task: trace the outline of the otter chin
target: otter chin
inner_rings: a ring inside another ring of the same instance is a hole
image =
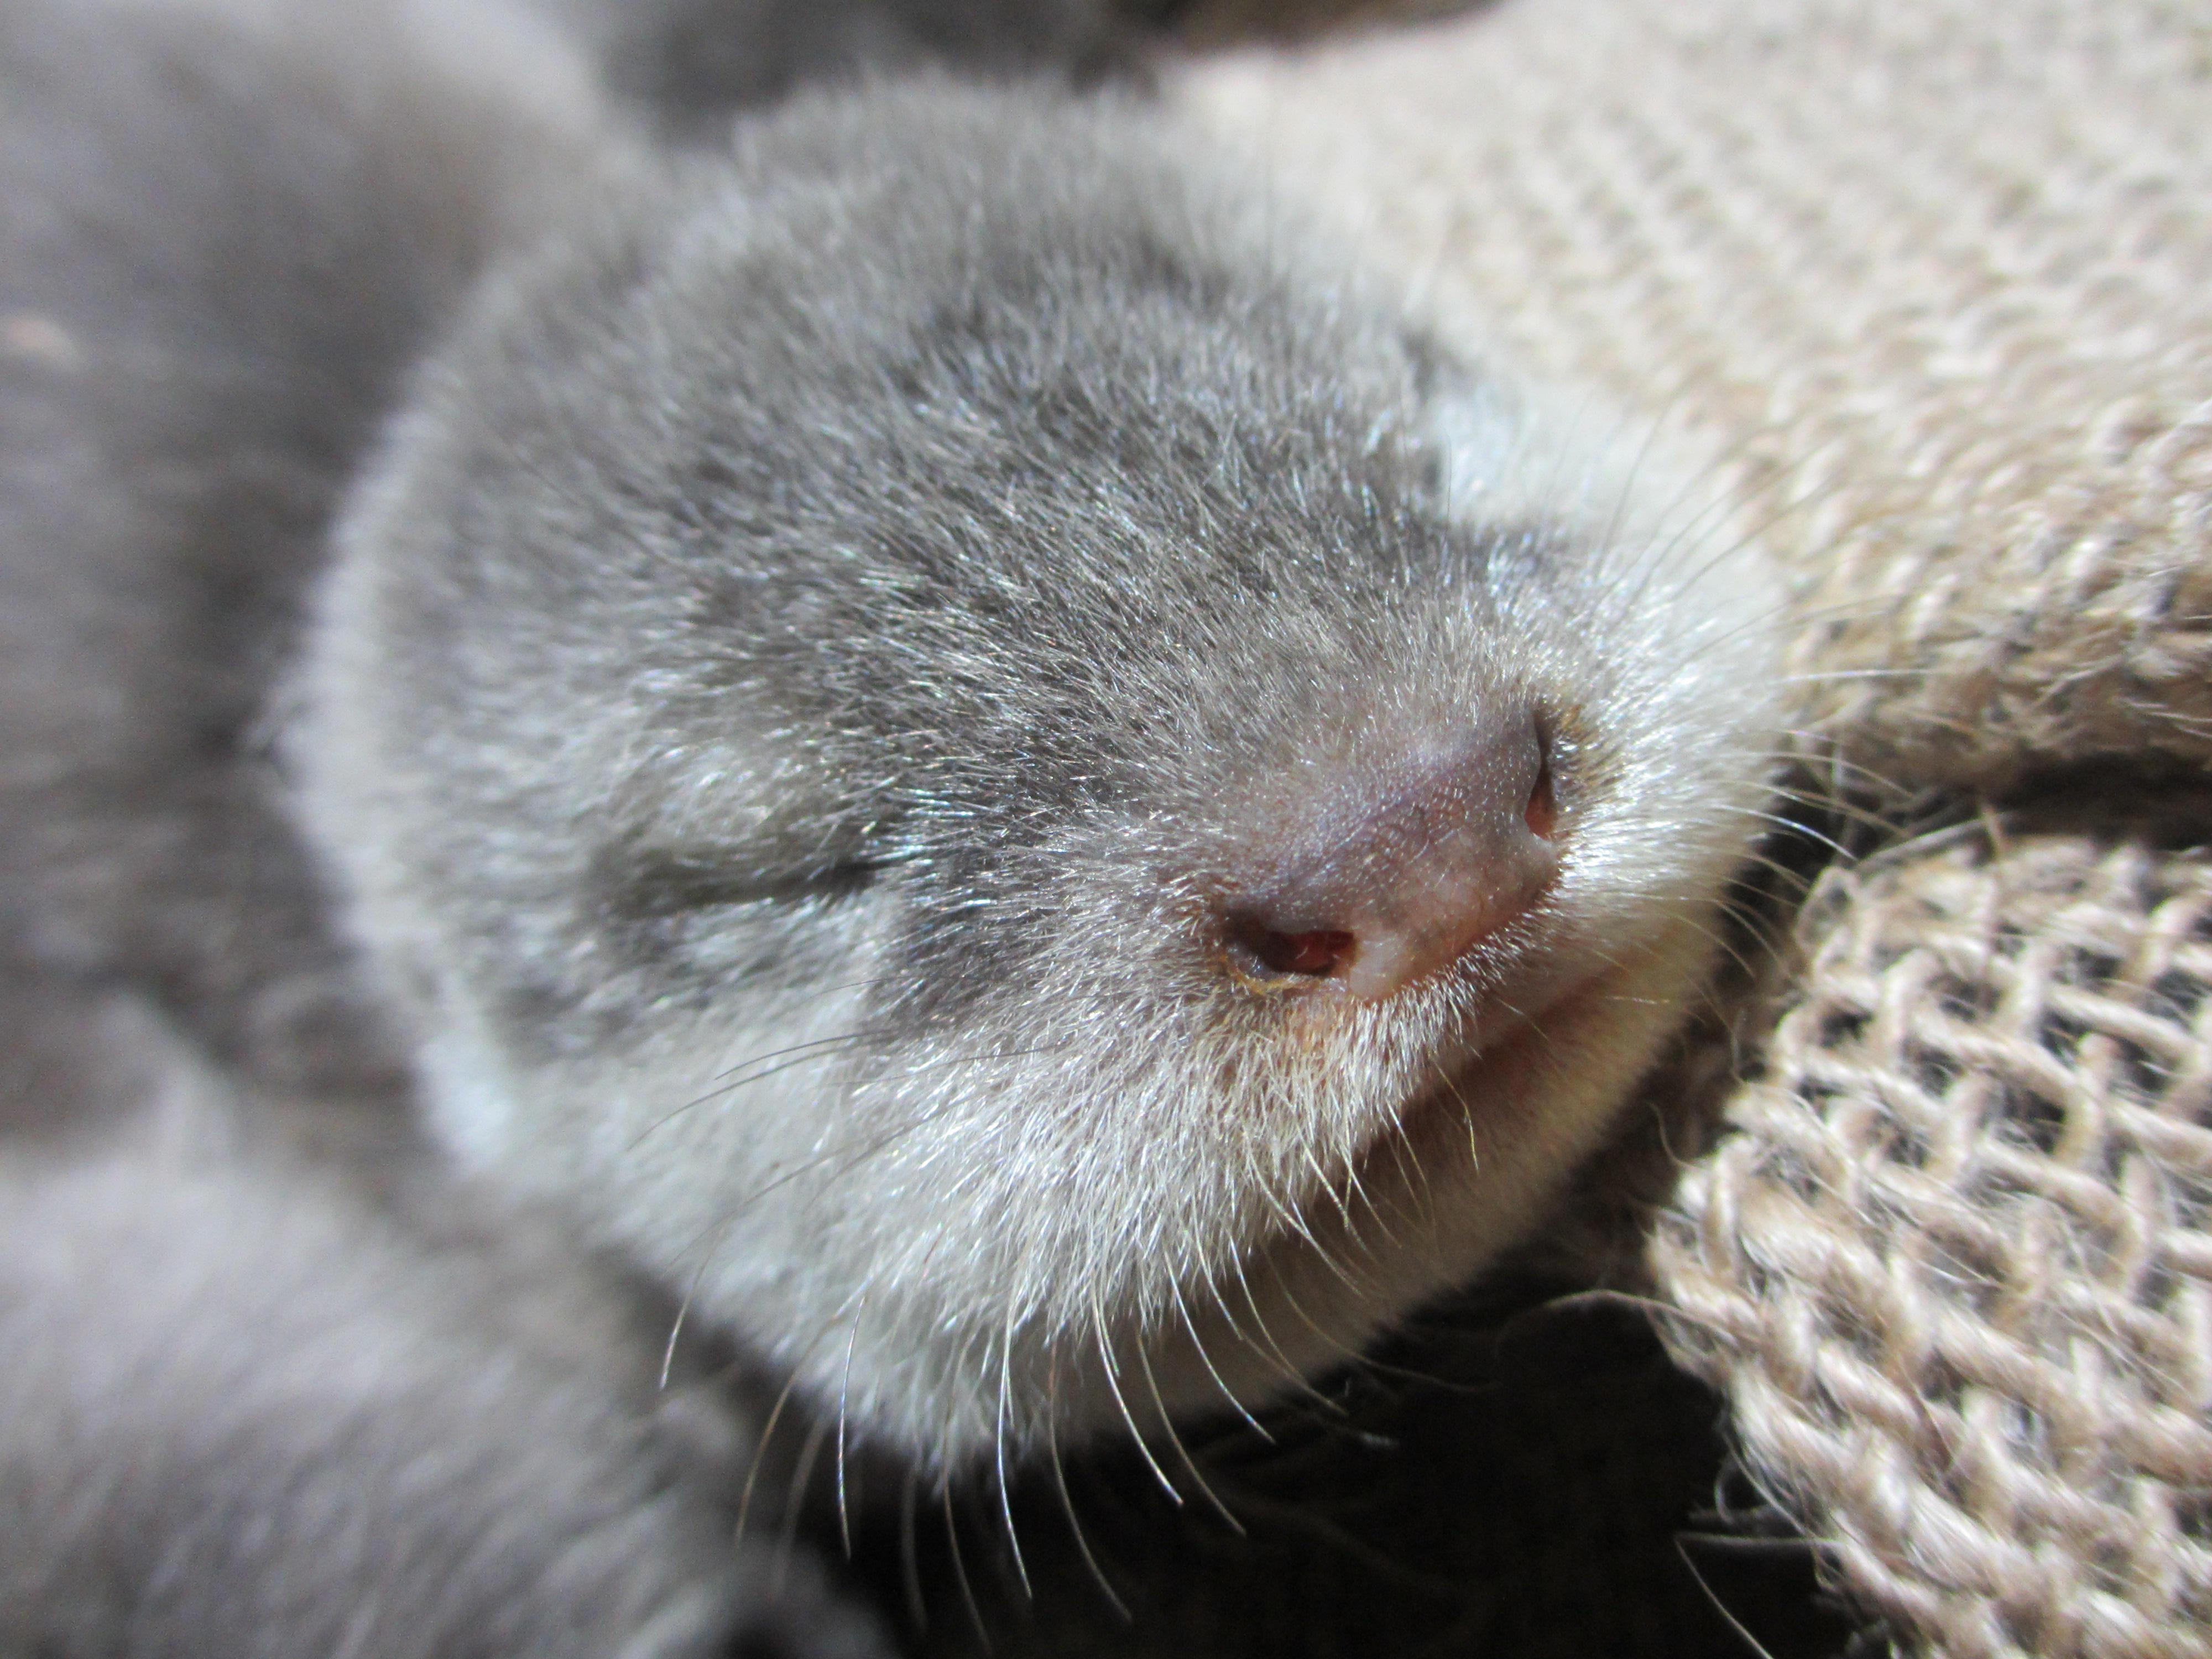
[[[1171,1317],[1109,1334],[1115,1379],[1106,1381],[1092,1352],[1061,1363],[1096,1391],[1085,1403],[1089,1428],[1158,1433],[1168,1419],[1256,1412],[1307,1378],[1352,1359],[1399,1317],[1464,1285],[1503,1250],[1523,1239],[1561,1197],[1567,1177],[1613,1126],[1619,1103],[1653,1061],[1680,1017],[1673,990],[1707,965],[1709,938],[1687,927],[1642,964],[1606,971],[1562,993],[1541,1014],[1520,1022],[1389,1116],[1341,1170],[1321,1173],[1200,1291],[1182,1291]],[[1058,1389],[1066,1412],[1076,1391],[1064,1380]],[[1071,1436],[1063,1425],[1045,1431],[1061,1446]],[[1624,1000],[1643,1012],[1633,1023],[1620,1018]]]

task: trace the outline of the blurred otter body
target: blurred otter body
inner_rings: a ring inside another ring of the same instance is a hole
[[[688,1651],[767,1613],[742,1565],[712,1559],[720,1493],[679,1448],[623,1459],[590,1427],[645,1411],[629,1316],[481,1192],[526,1199],[642,1268],[856,1437],[933,1471],[1267,1395],[1479,1266],[1538,1217],[1698,986],[1715,911],[1759,805],[1770,593],[1758,557],[1652,464],[1614,457],[1352,275],[1235,179],[1192,167],[1141,105],[1042,90],[873,85],[750,122],[731,150],[665,154],[609,106],[562,36],[489,6],[355,10],[20,8],[5,21],[4,731],[0,788],[12,1018],[26,1064],[7,1231],[44,1234],[68,1179],[152,1195],[82,1206],[85,1248],[15,1273],[2,1316],[60,1358],[26,1382],[29,1414],[112,1411],[143,1456],[243,1415],[271,1471],[344,1471],[349,1453],[306,1413],[214,1413],[224,1389],[323,1387],[322,1370],[252,1363],[269,1313],[360,1357],[343,1417],[448,1449],[449,1481],[379,1515],[403,1554],[496,1533],[506,1553],[447,1609],[556,1607],[592,1582],[688,1609],[635,1651]],[[469,1479],[493,1431],[441,1408],[488,1350],[453,1337],[453,1297],[519,1273],[609,1314],[580,1353],[505,1338],[517,1435],[548,1493],[541,1523],[492,1527]],[[54,1541],[0,1596],[26,1630],[118,1534],[92,1509],[57,1527],[27,1428],[7,1443],[24,1526]],[[343,1181],[271,1127],[340,1108],[380,1122],[416,1077],[453,1174],[378,1135]],[[179,1321],[228,1337],[152,1413],[123,1380]],[[226,1618],[282,1576],[277,1546],[202,1576]],[[238,1204],[269,1255],[374,1266],[246,1285]],[[372,1551],[301,1582],[322,1619],[389,1568]],[[778,1630],[823,1651],[868,1638],[806,1595]],[[651,1513],[595,1555],[597,1581],[547,1566],[580,1528]],[[127,1263],[158,1212],[188,1268],[135,1278]],[[388,1608],[368,1651],[445,1651],[437,1640]],[[283,1532],[295,1478],[228,1500]],[[483,1207],[490,1246],[452,1249],[436,1218]],[[337,941],[313,859],[331,872],[368,975]],[[220,1132],[161,1147],[134,1126],[178,1115]],[[386,1386],[403,1349],[455,1382]],[[258,1650],[277,1653],[323,1639],[304,1611]],[[154,1552],[186,1497],[143,1519]],[[184,1202],[193,1181],[262,1197]],[[257,738],[281,729],[282,784]]]

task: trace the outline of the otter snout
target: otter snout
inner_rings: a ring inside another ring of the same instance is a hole
[[[1245,976],[1265,982],[1331,980],[1360,1000],[1379,1000],[1453,965],[1531,908],[1559,871],[1558,815],[1548,741],[1533,714],[1492,724],[1449,750],[1409,753],[1322,780],[1311,809],[1277,825],[1255,825],[1254,855],[1222,908],[1223,928],[1232,963]]]

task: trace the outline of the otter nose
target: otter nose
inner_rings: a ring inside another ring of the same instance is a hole
[[[1356,998],[1377,1000],[1449,965],[1529,908],[1557,870],[1556,810],[1547,744],[1532,718],[1486,731],[1451,751],[1403,758],[1338,784],[1273,854],[1256,857],[1224,910],[1229,947],[1257,977],[1334,979]]]

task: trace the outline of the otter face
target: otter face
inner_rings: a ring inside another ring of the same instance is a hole
[[[1772,597],[1757,555],[1696,512],[1640,453],[1620,464],[1448,353],[1174,157],[1139,110],[972,91],[812,102],[753,130],[732,161],[651,179],[495,282],[419,390],[349,513],[304,682],[304,816],[353,892],[357,928],[414,1014],[434,1119],[469,1162],[555,1200],[742,1338],[854,1429],[942,1469],[982,1453],[1263,1397],[1470,1273],[1530,1224],[1598,1136],[1705,975],[1720,890],[1746,852],[1761,799]]]

